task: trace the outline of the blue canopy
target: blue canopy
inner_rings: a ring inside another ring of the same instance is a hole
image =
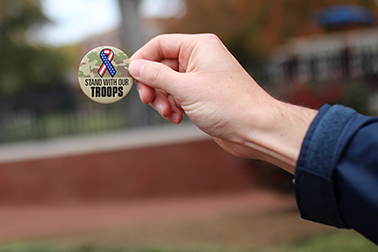
[[[374,24],[376,20],[374,15],[372,11],[367,8],[362,7],[358,6],[348,5],[339,5],[335,6],[322,9],[316,17],[318,24],[322,26],[327,26],[342,25],[356,23],[365,24],[369,25],[370,24]]]

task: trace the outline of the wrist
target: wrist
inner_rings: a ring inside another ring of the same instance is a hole
[[[249,151],[249,158],[255,158],[263,160],[278,166],[293,174],[294,174],[296,165],[300,152],[303,140],[309,127],[318,112],[315,110],[286,103],[273,99],[263,111],[255,109],[250,110],[256,115],[250,117],[253,121],[248,129],[245,133],[243,139],[243,144]]]

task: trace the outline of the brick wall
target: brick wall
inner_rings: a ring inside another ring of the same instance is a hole
[[[244,190],[253,186],[253,181],[251,163],[234,157],[224,151],[210,139],[206,138],[192,141],[122,149],[97,151],[75,155],[66,154],[66,155],[7,161],[0,162],[0,204],[39,203],[91,201],[134,199],[144,197],[159,197],[187,195]]]

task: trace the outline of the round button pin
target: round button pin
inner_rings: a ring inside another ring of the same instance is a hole
[[[110,46],[104,46],[95,48],[88,53],[82,60],[79,67],[78,78],[79,84],[83,92],[91,99],[96,102],[106,104],[117,102],[127,95],[133,84],[133,79],[129,73],[128,68],[130,61],[127,55],[118,48]]]

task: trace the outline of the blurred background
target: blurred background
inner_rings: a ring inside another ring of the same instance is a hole
[[[377,0],[253,0],[34,0],[0,0],[0,251],[320,251],[378,251],[374,245],[352,231],[342,231],[301,220],[295,204],[292,176],[267,163],[236,158],[223,151],[186,118],[181,126],[171,126],[147,105],[141,103],[134,87],[124,99],[114,104],[107,105],[94,103],[82,93],[77,80],[77,70],[83,56],[97,46],[109,45],[120,48],[130,56],[152,37],[164,33],[215,33],[257,82],[275,97],[293,103],[318,109],[325,103],[346,105],[368,115],[378,116],[378,29],[377,24],[378,4]]]

